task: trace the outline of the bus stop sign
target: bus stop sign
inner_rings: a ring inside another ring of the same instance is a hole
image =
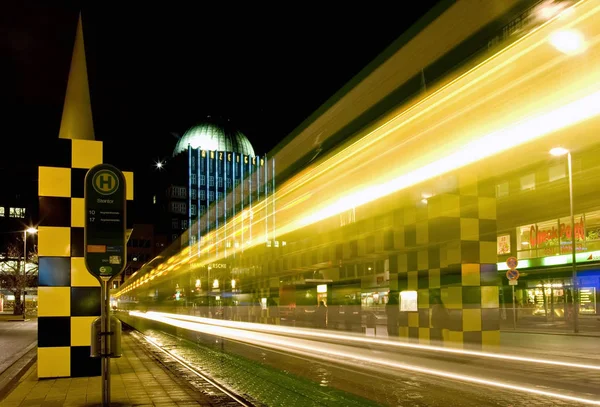
[[[124,269],[126,262],[126,188],[125,179],[121,171],[112,165],[100,164],[90,169],[85,178],[85,216],[84,251],[86,266],[89,272],[100,279],[109,279],[119,274]]]

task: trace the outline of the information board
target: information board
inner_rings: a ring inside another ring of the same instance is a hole
[[[125,179],[121,171],[112,165],[100,164],[89,170],[85,179],[85,227],[84,240],[86,266],[89,272],[102,279],[108,279],[117,275],[124,270],[126,262],[126,188]]]

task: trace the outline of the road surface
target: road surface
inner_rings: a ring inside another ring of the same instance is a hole
[[[33,319],[26,321],[0,321],[0,374],[2,373],[27,352],[37,341],[37,319]]]

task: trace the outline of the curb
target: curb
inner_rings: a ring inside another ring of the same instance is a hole
[[[0,402],[17,386],[19,380],[37,360],[37,340],[27,347],[21,356],[0,374]]]
[[[581,337],[592,338],[599,338],[600,340],[600,335],[589,334],[581,333],[557,332],[552,332],[542,331],[538,332],[534,331],[510,330],[502,330],[499,332],[509,334],[513,333],[524,334],[547,335],[562,336]]]

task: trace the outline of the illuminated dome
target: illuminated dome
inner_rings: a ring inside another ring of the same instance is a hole
[[[173,153],[173,157],[182,152],[187,151],[189,145],[193,148],[199,148],[203,150],[208,150],[234,152],[251,156],[255,155],[254,150],[251,144],[244,134],[227,122],[221,123],[207,121],[194,126],[187,130],[177,143]]]

